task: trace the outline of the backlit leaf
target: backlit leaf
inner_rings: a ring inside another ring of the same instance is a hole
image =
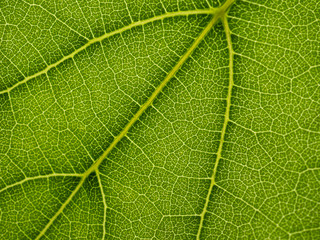
[[[0,239],[274,239],[320,239],[320,152],[320,55],[320,2],[316,0],[186,0],[182,1],[164,0],[81,0],[0,0]]]

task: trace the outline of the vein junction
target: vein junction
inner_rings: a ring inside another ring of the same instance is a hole
[[[229,56],[229,81],[227,99],[226,98],[227,105],[226,107],[224,121],[220,139],[220,141],[217,154],[213,171],[211,179],[211,183],[206,198],[204,207],[202,212],[200,215],[200,224],[198,230],[197,236],[197,240],[199,240],[203,226],[204,220],[205,215],[207,211],[212,191],[216,183],[215,181],[215,177],[217,172],[218,165],[222,155],[222,151],[227,125],[229,121],[230,111],[231,102],[232,90],[234,84],[233,79],[233,64],[234,52],[232,46],[230,29],[229,28],[228,22],[226,14],[223,14],[222,18],[222,22],[224,27],[225,32],[228,46]]]
[[[99,37],[91,39],[87,43],[70,54],[64,57],[58,61],[54,63],[49,65],[44,69],[30,76],[25,77],[23,80],[4,90],[0,91],[0,95],[9,92],[19,86],[40,75],[45,74],[51,69],[57,66],[68,59],[73,58],[77,54],[96,42],[100,42],[114,35],[119,34],[135,27],[140,26],[159,20],[172,17],[183,16],[202,14],[214,14],[219,9],[213,8],[211,9],[206,9],[186,11],[172,12],[157,16],[147,19],[135,22],[132,23],[124,27],[111,32],[105,34]]]
[[[104,152],[91,167],[82,174],[79,175],[81,179],[76,187],[71,194],[35,239],[40,239],[45,233],[64,209],[72,200],[90,174],[94,172],[99,175],[98,167],[102,162],[127,133],[134,124],[152,103],[170,80],[186,61],[199,44],[201,42],[217,21],[222,20],[225,29],[230,57],[229,58],[229,76],[230,76],[225,117],[218,151],[213,173],[211,179],[211,183],[206,200],[204,208],[201,214],[201,219],[197,235],[197,239],[199,239],[204,220],[204,216],[207,210],[210,195],[215,184],[215,177],[219,161],[221,157],[222,148],[227,125],[229,118],[229,114],[231,102],[231,94],[233,83],[233,52],[231,42],[230,31],[228,25],[226,14],[229,8],[235,0],[227,0],[221,7],[213,9],[189,11],[170,13],[145,20],[133,23],[125,27],[97,38],[91,40],[86,44],[69,55],[65,57],[41,71],[24,79],[24,80],[5,90],[0,93],[1,94],[8,92],[20,85],[35,77],[48,72],[51,68],[55,67],[67,59],[72,58],[78,53],[94,43],[137,26],[143,25],[151,22],[169,17],[194,14],[209,14],[213,15],[212,19],[196,39],[190,47],[168,74],[162,82],[156,89],[149,98],[140,108],[137,112]]]

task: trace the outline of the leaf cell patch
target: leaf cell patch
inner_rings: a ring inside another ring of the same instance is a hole
[[[320,235],[320,160],[320,90],[320,2],[316,0],[271,1],[267,0],[176,0],[58,1],[4,0],[0,4],[0,239],[218,239],[317,239]]]

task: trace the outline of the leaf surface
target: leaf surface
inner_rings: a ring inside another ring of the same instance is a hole
[[[0,239],[289,239],[317,239],[320,235],[320,174],[319,170],[320,128],[319,80],[320,76],[320,3],[316,0],[270,1],[264,0],[191,1],[152,0],[144,1],[56,1],[0,1]]]

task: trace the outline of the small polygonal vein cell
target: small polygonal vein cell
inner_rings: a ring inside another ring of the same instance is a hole
[[[4,0],[0,5],[0,239],[253,239],[317,239],[320,235],[320,210],[319,206],[320,92],[320,37],[320,3],[316,0],[272,1],[232,0],[140,1],[132,0],[110,1],[58,1]]]

